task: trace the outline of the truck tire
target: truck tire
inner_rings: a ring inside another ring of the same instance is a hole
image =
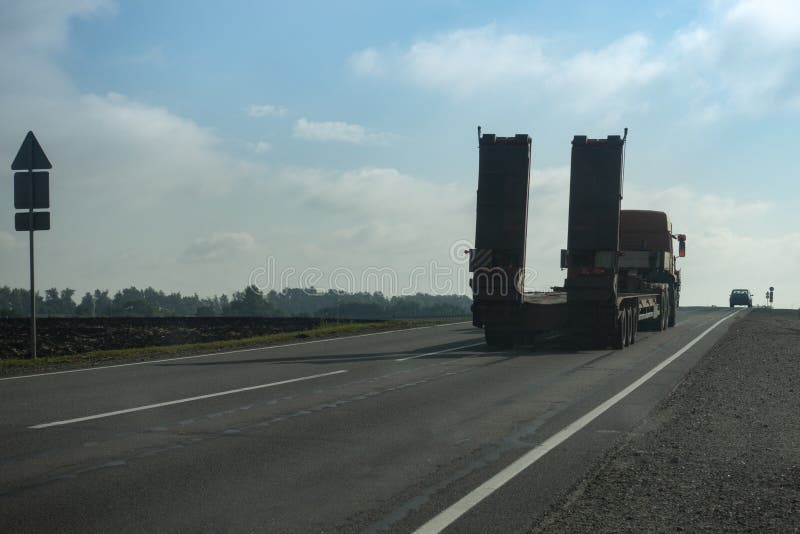
[[[491,329],[487,328],[484,332],[486,345],[495,348],[508,348],[513,347],[514,343],[513,337],[511,335]]]
[[[631,307],[631,315],[632,317],[631,322],[630,345],[635,344],[636,340],[636,336],[638,332],[638,328],[639,324],[638,322],[639,318],[638,306]]]
[[[625,308],[626,331],[626,335],[625,346],[630,346],[632,342],[633,330],[633,308],[629,306]]]
[[[670,300],[668,327],[674,327],[676,323],[677,317],[677,300],[674,288],[670,288],[669,296]]]
[[[612,341],[613,348],[619,350],[625,347],[627,339],[627,315],[624,310],[622,310],[617,320],[616,329]]]
[[[670,306],[670,302],[669,293],[667,293],[663,296],[665,297],[661,307],[661,315],[659,325],[659,330],[662,331],[667,329],[669,320]]]

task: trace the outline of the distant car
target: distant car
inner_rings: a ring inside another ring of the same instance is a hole
[[[737,305],[752,307],[752,294],[746,289],[735,289],[731,292],[729,301],[731,309],[732,308]]]

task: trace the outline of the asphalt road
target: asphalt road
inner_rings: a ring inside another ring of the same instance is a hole
[[[575,351],[558,344],[496,352],[483,345],[481,332],[465,323],[67,372],[0,379],[0,532],[372,532],[446,528],[448,532],[524,532],[535,526],[555,497],[581,477],[621,435],[632,431],[736,319],[727,309],[681,309],[678,326],[661,333],[641,333],[637,344],[622,351]]]

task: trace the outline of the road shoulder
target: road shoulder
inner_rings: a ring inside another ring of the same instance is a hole
[[[537,532],[711,530],[741,530],[797,532],[800,513],[800,392],[800,317],[797,311],[754,310],[735,324],[637,430],[616,446],[586,477],[560,497],[533,531]]]

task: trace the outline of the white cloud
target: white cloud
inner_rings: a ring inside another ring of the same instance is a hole
[[[255,247],[255,239],[248,232],[216,232],[208,236],[195,239],[184,251],[182,255],[182,260],[188,262],[210,262],[235,260],[239,255],[252,251]]]
[[[664,75],[664,63],[652,53],[650,40],[643,34],[637,33],[626,36],[598,50],[583,50],[573,55],[561,56],[544,37],[517,33],[502,33],[493,24],[482,28],[456,30],[413,42],[404,51],[391,46],[385,49],[368,48],[351,55],[350,65],[357,74],[364,76],[396,76],[411,83],[461,98],[490,94],[498,95],[523,94],[529,97],[552,98],[585,111],[598,103],[611,104],[619,96],[649,85]]]
[[[557,91],[569,90],[577,106],[583,110],[588,110],[598,102],[607,102],[626,92],[651,85],[665,73],[667,67],[664,61],[652,56],[650,39],[639,32],[622,38],[597,51],[584,51],[570,58],[554,69],[551,79],[545,81]]]
[[[14,249],[16,243],[13,235],[9,232],[4,231],[0,230],[0,252],[9,253]]]
[[[447,216],[454,210],[462,209],[472,195],[472,191],[466,191],[456,184],[438,184],[401,173],[398,169],[366,167],[338,173],[320,171],[312,172],[296,171],[286,173],[283,178],[287,182],[300,187],[304,200],[315,207],[349,213],[366,214],[374,217],[391,216],[411,216],[428,212]]]
[[[541,79],[550,68],[541,48],[541,43],[533,37],[519,34],[500,34],[493,26],[476,29],[462,30],[438,35],[429,40],[420,40],[412,44],[399,59],[401,69],[416,83],[456,93],[470,93],[489,87],[507,86],[523,81]]]
[[[672,66],[675,90],[683,92],[693,108],[691,112],[698,123],[708,123],[733,115],[757,116],[777,112],[800,110],[800,55],[800,4],[794,1],[774,0],[743,0],[716,4],[707,22],[679,30],[669,44],[666,53]]]
[[[764,44],[768,44],[778,48],[800,45],[800,3],[794,0],[743,0],[736,3],[722,15],[722,27],[735,33],[745,40],[753,38]]]
[[[19,143],[20,125],[29,125],[37,134],[54,165],[54,176],[70,176],[69,185],[90,188],[93,194],[111,202],[134,202],[153,199],[153,195],[173,191],[190,191],[194,194],[218,194],[229,189],[235,177],[243,174],[242,163],[233,160],[219,149],[220,142],[215,134],[190,120],[176,115],[164,108],[146,104],[115,93],[100,95],[63,92],[55,94],[31,95],[13,98],[16,106],[6,106],[8,122],[0,126],[0,137],[8,141],[6,147]],[[80,125],[81,135],[75,135],[75,125]],[[0,93],[0,102],[6,98]]]
[[[429,39],[421,39],[414,42],[405,51],[392,47],[385,49],[369,48],[356,53],[351,57],[350,64],[359,75],[376,76],[390,73],[422,86],[460,95],[469,94],[500,86],[509,86],[517,82],[540,78],[550,70],[538,40],[530,36],[518,34],[502,34],[493,26],[474,29],[464,29],[438,34]]]
[[[395,169],[369,167],[340,172],[306,169],[288,169],[280,174],[278,194],[293,207],[293,212],[314,214],[313,220],[324,225],[315,232],[304,232],[293,226],[289,231],[297,236],[293,241],[310,253],[301,259],[300,269],[309,264],[328,272],[338,266],[357,270],[372,267],[389,267],[405,280],[415,268],[428,268],[432,262],[451,267],[450,249],[454,243],[474,236],[474,188],[454,183],[438,183],[405,174]],[[430,272],[426,269],[426,276],[418,290],[431,290]],[[451,287],[450,291],[467,292],[468,287],[465,279],[462,286]]]
[[[706,9],[706,19],[677,29],[671,38],[659,43],[642,31],[624,35],[604,45],[567,52],[561,40],[549,35],[502,32],[494,24],[479,28],[459,29],[416,40],[404,46],[372,46],[356,52],[349,59],[350,68],[359,76],[401,81],[462,99],[512,96],[543,105],[565,108],[581,115],[600,113],[618,120],[623,112],[646,111],[667,99],[684,103],[688,119],[697,124],[708,124],[731,115],[751,115],[800,110],[800,3],[793,0],[741,0],[736,2],[714,2]]]
[[[255,142],[251,142],[247,143],[247,147],[253,152],[258,154],[262,154],[268,152],[272,149],[272,145],[268,142],[264,141],[259,141]]]
[[[387,142],[391,136],[385,133],[370,131],[363,126],[340,121],[326,121],[318,122],[309,120],[301,117],[294,125],[293,134],[295,138],[299,139],[325,142],[330,141],[357,144],[382,144]]]
[[[45,53],[60,50],[66,43],[71,19],[77,17],[88,17],[117,11],[114,0],[71,0],[44,2],[29,1],[25,2],[16,2],[12,0],[3,0],[1,9],[4,16],[0,20],[0,50],[14,50],[26,53]]]
[[[283,107],[269,104],[252,104],[247,110],[248,115],[255,118],[266,117],[284,117],[287,113],[287,109]]]
[[[359,74],[367,76],[368,75],[381,75],[384,73],[382,68],[381,59],[381,55],[375,48],[368,48],[352,55],[349,61],[352,69]]]

